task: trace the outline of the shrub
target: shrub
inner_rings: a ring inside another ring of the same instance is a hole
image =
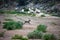
[[[4,12],[4,10],[0,10],[0,14],[3,14]]]
[[[17,12],[13,10],[9,12],[12,14],[16,14]]]
[[[29,39],[41,39],[41,38],[43,34],[44,33],[37,31],[33,31],[35,32],[32,32],[27,35]]]
[[[22,39],[22,36],[21,35],[17,35],[16,33],[16,35],[11,38],[14,39]]]
[[[41,17],[45,17],[45,15],[41,15]]]
[[[36,14],[32,13],[32,16],[36,16]]]
[[[23,38],[20,40],[28,40],[28,38]]]
[[[44,39],[42,40],[56,40],[55,36],[52,34],[44,34],[42,38]]]
[[[3,28],[7,29],[8,30],[20,29],[22,28],[23,24],[24,23],[20,22],[8,21],[10,22],[5,22],[3,26]]]
[[[41,24],[37,26],[37,30],[39,31],[46,32],[46,30],[47,26]]]
[[[27,40],[29,39],[20,35],[16,34],[16,35],[11,38],[15,40],[17,39],[22,40]]]
[[[7,21],[14,21],[11,19],[4,19]]]
[[[30,10],[25,8],[24,11],[28,11]]]
[[[1,32],[0,35],[0,37],[3,37],[5,32]]]
[[[51,22],[51,24],[56,25],[58,25],[54,22]]]

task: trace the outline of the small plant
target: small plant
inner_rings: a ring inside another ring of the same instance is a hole
[[[56,25],[58,25],[54,22],[53,22],[50,24]]]
[[[16,34],[16,35],[11,38],[15,40],[17,39],[22,40],[27,40],[29,39],[20,35]]]
[[[37,26],[37,30],[39,31],[46,32],[46,29],[47,27],[48,26],[44,25],[41,24]]]
[[[7,21],[14,21],[11,19],[4,19]]]
[[[44,39],[42,40],[56,40],[55,36],[52,34],[44,34],[42,38]]]
[[[0,32],[0,37],[3,37],[5,32],[4,30],[4,32]]]
[[[37,31],[33,31],[35,32],[32,32],[27,35],[29,39],[41,39],[41,38],[43,34],[44,33]]]
[[[28,38],[24,38],[24,37],[20,40],[28,40]]]
[[[10,21],[8,22],[4,22],[3,25],[4,23],[3,28],[4,28],[8,30],[10,30],[21,29],[23,25],[23,23],[22,22],[18,22]]]
[[[29,11],[29,9],[28,8],[24,8],[23,7],[24,11]]]
[[[11,38],[14,39],[22,39],[22,36],[21,35],[17,35],[16,33],[16,35]]]
[[[36,14],[32,13],[32,16],[36,16]]]
[[[4,10],[0,10],[0,14],[3,14],[4,12]]]
[[[28,11],[30,10],[25,8],[24,11]]]
[[[46,30],[47,26],[41,24],[37,26],[37,30],[39,31],[46,32]]]
[[[41,17],[45,17],[45,15],[41,15]]]

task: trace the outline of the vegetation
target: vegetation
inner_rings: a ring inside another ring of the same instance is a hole
[[[5,12],[2,10],[0,10],[0,14],[3,14]]]
[[[44,32],[46,32],[46,30],[47,26],[41,24],[37,26],[37,29],[27,35],[29,39],[41,39],[42,37]]]
[[[14,14],[19,13],[17,11],[13,10],[12,11],[10,10],[11,11],[6,10],[5,13],[10,14]]]
[[[30,33],[27,35],[29,39],[41,39],[43,34],[43,33],[36,30],[37,31],[34,31]]]
[[[3,37],[5,32],[0,32],[0,37]]]
[[[39,31],[46,32],[46,29],[47,27],[48,26],[44,25],[41,24],[37,26],[37,30]]]
[[[58,25],[54,22],[53,22],[50,24],[56,25]]]
[[[4,22],[3,28],[8,29],[6,30],[10,30],[21,29],[23,25],[23,23],[22,22],[18,22],[10,21],[8,22]]]
[[[32,16],[36,16],[36,14],[32,13]]]
[[[29,11],[29,9],[25,8],[24,7],[24,11]]]
[[[2,13],[7,14],[16,14],[22,16],[35,16],[35,14],[33,13],[21,12],[14,10],[0,10],[1,15]],[[26,11],[28,11],[28,9],[23,10]]]
[[[14,21],[11,19],[5,19],[5,21]]]
[[[14,39],[22,39],[22,36],[21,35],[17,35],[16,33],[16,35],[11,38]]]
[[[41,15],[41,17],[45,17],[45,15]]]
[[[16,35],[11,38],[15,40],[17,39],[22,40],[27,40],[29,39],[20,35],[16,34]]]
[[[37,31],[34,31],[30,33],[27,35],[29,39],[38,39],[49,40],[56,40],[56,37],[52,34],[40,32],[36,30]]]
[[[23,16],[35,16],[35,14],[33,13],[29,13],[21,12],[18,14],[16,15]]]
[[[52,16],[59,16],[60,17],[60,9],[59,8],[60,8],[60,6],[56,5],[59,4],[60,2],[59,0],[39,0],[37,1],[37,0],[0,0],[0,5],[4,7],[0,7],[0,9],[2,9],[2,10],[0,10],[0,14],[6,13],[6,14],[16,14],[22,16],[23,15],[23,16],[35,16],[36,12],[35,10],[39,11],[44,13],[49,13],[52,14]],[[41,24],[37,26],[37,29],[35,31],[32,32],[27,35],[29,39],[43,39],[43,40],[56,40],[55,36],[53,34],[46,34],[46,28],[48,27],[46,25]],[[3,23],[4,24],[3,27],[4,29],[7,29],[7,30],[15,30],[15,29],[21,29],[23,27],[23,23],[22,22],[15,22],[15,21],[13,21],[12,19],[5,19],[5,21],[8,21]],[[20,35],[16,35],[11,38],[15,40],[15,39],[19,39],[19,40],[28,40],[27,38],[25,38],[23,36],[20,36]],[[31,13],[28,13],[29,10],[29,8],[31,8],[32,10],[29,11],[31,11],[34,10],[34,13],[32,12]],[[3,37],[4,36],[4,32],[0,33],[0,37]],[[29,18],[32,19],[32,22],[35,18],[33,19],[33,17],[31,18],[31,17],[27,17],[28,20]],[[58,25],[56,23],[52,22],[51,24],[53,24],[53,25]],[[20,10],[23,11],[23,10],[21,10],[22,9],[24,8],[24,12],[20,12]],[[45,15],[41,15],[41,17],[45,17]],[[13,15],[14,17],[16,17],[16,15],[15,16]],[[6,17],[9,17],[6,15]],[[25,9],[24,7],[26,7]],[[39,12],[37,12],[39,14]],[[19,16],[17,16],[17,17],[19,17]],[[18,20],[19,18],[17,18]],[[40,9],[40,10],[37,10]],[[1,17],[2,18],[3,16]],[[0,24],[1,24],[1,21]],[[32,6],[30,7],[30,6]],[[12,8],[10,9],[10,8]],[[15,9],[15,8],[17,8]],[[28,4],[28,5],[27,5]],[[12,10],[11,9],[12,9]],[[7,10],[7,11],[6,10]],[[41,11],[42,10],[42,11]],[[35,13],[35,14],[34,13]],[[4,16],[5,16],[5,15]],[[10,15],[9,15],[10,16]],[[24,19],[24,18],[23,18]],[[36,19],[37,20],[37,19]],[[51,19],[52,20],[52,19]],[[54,20],[54,19],[53,20]]]
[[[21,13],[15,10],[0,10],[0,13],[8,14],[12,14]]]
[[[56,40],[55,36],[52,34],[44,34],[42,38],[44,39],[42,40]]]

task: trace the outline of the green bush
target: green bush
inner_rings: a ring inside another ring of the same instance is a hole
[[[3,37],[4,36],[4,32],[0,32],[0,37]]]
[[[28,40],[28,38],[24,38],[24,37],[20,40]]]
[[[5,21],[14,21],[11,19],[5,19]]]
[[[6,10],[5,13],[10,14],[14,14],[21,13],[14,10]]]
[[[56,40],[55,36],[52,34],[44,34],[42,38],[44,39],[42,40]]]
[[[39,31],[46,32],[46,30],[47,26],[41,24],[37,26],[37,30]]]
[[[30,10],[25,8],[24,11],[28,11]]]
[[[8,21],[10,22],[5,22],[3,26],[3,28],[8,29],[6,30],[10,30],[21,29],[23,25],[23,24],[24,23],[20,22]]]
[[[44,33],[37,31],[33,31],[35,32],[32,32],[27,35],[29,39],[41,39],[41,38],[43,34]]]
[[[54,22],[51,22],[51,24],[56,25],[58,25]]]
[[[3,14],[4,12],[4,10],[0,10],[0,14]]]
[[[30,15],[35,16],[37,15],[33,13]]]
[[[11,38],[14,39],[22,39],[22,36],[21,35],[17,35],[16,33],[16,35]]]
[[[16,35],[11,38],[15,40],[17,39],[22,40],[27,40],[29,39],[20,35],[16,34]]]
[[[41,15],[41,17],[45,17],[45,15]]]
[[[18,13],[14,10],[10,11],[11,14],[15,14]]]

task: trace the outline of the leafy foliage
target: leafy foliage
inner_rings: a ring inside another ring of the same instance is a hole
[[[58,25],[54,22],[51,22],[51,24],[56,25]]]
[[[0,32],[0,37],[3,37],[5,32]]]
[[[14,21],[11,19],[5,19],[5,21]]]
[[[16,35],[12,37],[12,39],[16,39],[23,40],[27,40],[29,39],[20,35],[16,34]]]
[[[35,32],[32,32],[27,35],[29,39],[41,39],[41,38],[43,34],[44,33],[37,31],[33,31]]]
[[[44,25],[41,24],[37,26],[37,30],[39,31],[46,32],[46,29],[47,27],[48,26]]]
[[[56,40],[55,36],[52,34],[46,34],[42,37],[43,39],[44,40]]]
[[[45,17],[45,15],[41,15],[41,17]]]
[[[16,35],[11,38],[14,39],[22,39],[22,36],[21,35],[17,35],[16,33]]]
[[[5,12],[2,10],[0,10],[0,14],[3,14]]]
[[[3,28],[8,29],[6,30],[10,30],[21,29],[23,25],[23,24],[24,23],[20,22],[8,21],[10,22],[5,22]]]
[[[24,11],[29,11],[29,9],[25,8],[24,7]]]
[[[29,13],[21,12],[16,15],[23,16],[35,16],[37,15],[33,13]]]

